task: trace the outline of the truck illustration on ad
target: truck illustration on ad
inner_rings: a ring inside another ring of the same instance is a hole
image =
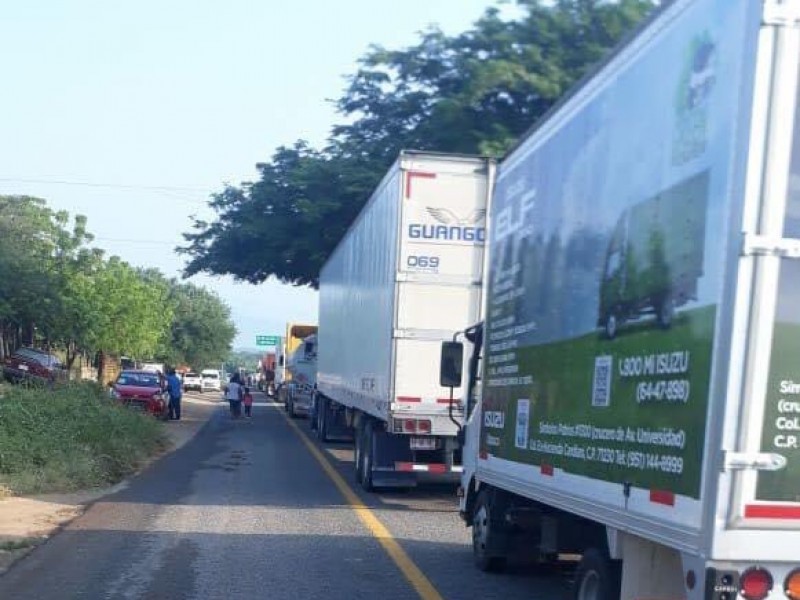
[[[670,328],[676,309],[697,298],[697,283],[703,272],[709,174],[702,172],[653,197],[624,210],[615,227],[606,254],[600,291],[599,327],[604,328],[607,338],[615,338],[621,324],[648,314],[654,314],[656,323],[663,328]]]

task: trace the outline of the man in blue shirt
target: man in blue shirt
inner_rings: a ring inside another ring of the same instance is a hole
[[[181,414],[182,383],[174,368],[170,368],[166,379],[167,385],[167,392],[169,396],[169,420],[180,420]]]

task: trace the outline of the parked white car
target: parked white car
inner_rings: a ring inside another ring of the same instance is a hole
[[[202,382],[202,378],[200,374],[192,372],[187,372],[183,378],[183,390],[196,390],[202,392],[203,390]]]
[[[201,372],[201,391],[215,391],[219,392],[222,390],[220,373],[218,370],[210,369],[206,369]]]

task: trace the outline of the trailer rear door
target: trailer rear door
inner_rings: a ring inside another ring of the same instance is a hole
[[[755,265],[748,342],[749,355],[739,442],[740,461],[757,463],[756,469],[738,465],[742,471],[738,479],[736,499],[731,516],[735,525],[748,529],[800,529],[800,96],[796,89],[800,38],[796,31],[785,31],[774,36],[771,56],[775,56],[768,115],[761,196],[762,200],[756,234],[746,237],[744,253]],[[771,537],[766,541],[774,547],[781,546],[777,538]]]
[[[452,157],[415,157],[411,154],[403,163],[403,188],[400,245],[394,338],[395,367],[393,407],[395,411],[444,416],[448,414],[450,390],[440,387],[438,382],[440,342],[452,338],[453,334],[477,322],[480,317],[482,269],[488,184],[487,160]],[[433,420],[434,434],[455,434],[456,426],[448,419]],[[461,389],[455,389],[454,398],[461,399]]]

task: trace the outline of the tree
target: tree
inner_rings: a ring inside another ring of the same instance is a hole
[[[23,344],[40,345],[63,352],[70,370],[78,354],[105,354],[160,358],[174,363],[189,362],[199,364],[221,360],[228,354],[235,331],[228,308],[215,294],[195,285],[167,279],[157,269],[136,269],[116,257],[106,259],[102,250],[89,246],[94,237],[88,232],[86,218],[78,215],[71,219],[68,213],[52,211],[42,199],[23,196],[0,196],[0,358]]]
[[[221,363],[229,353],[236,329],[232,321],[229,307],[214,293],[192,284],[180,284],[172,279],[169,290],[169,300],[174,310],[169,337],[168,344],[162,358],[172,364],[187,364],[199,369]]]
[[[100,263],[93,272],[80,274],[74,278],[70,291],[76,305],[80,307],[81,322],[78,328],[80,338],[77,342],[82,349],[100,354],[144,356],[153,356],[162,345],[168,335],[173,312],[166,291],[163,287],[145,279],[140,272],[115,256],[107,261]],[[102,379],[105,360],[99,360],[98,379]]]
[[[53,212],[42,199],[24,196],[0,196],[0,358],[22,342],[31,344],[38,335],[49,343],[57,343],[69,327],[65,313],[63,288],[67,279],[74,270],[94,257],[97,252],[84,247],[92,239],[86,230],[86,219],[80,215],[75,218],[71,230],[69,215],[65,212]]]
[[[405,148],[501,156],[510,146],[657,4],[654,0],[559,0],[553,4],[534,0],[516,0],[524,15],[518,20],[505,20],[497,9],[488,9],[469,31],[450,37],[435,28],[423,34],[417,46],[395,51],[376,46],[367,53],[336,106],[348,122],[334,127],[327,147],[317,151],[301,141],[292,146],[279,148],[267,163],[258,164],[259,181],[226,188],[210,200],[216,215],[214,222],[195,221],[193,231],[184,235],[189,244],[180,250],[190,258],[184,273],[187,277],[200,272],[229,275],[255,284],[272,276],[291,284],[316,286],[321,267],[400,150]]]
[[[246,350],[238,350],[230,352],[226,359],[224,365],[227,372],[232,373],[237,372],[240,368],[250,372],[255,372],[258,370],[259,362],[267,352],[262,352]]]

